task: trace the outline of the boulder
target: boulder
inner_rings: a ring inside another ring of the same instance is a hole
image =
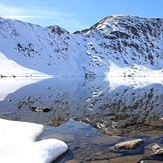
[[[152,151],[153,149],[154,154],[158,155],[162,155],[163,157],[163,148],[161,147],[157,144],[153,145],[155,146],[152,146]]]
[[[136,149],[139,145],[143,143],[145,141],[142,139],[135,139],[137,140],[124,141],[126,142],[119,143],[115,145],[115,148],[122,149],[127,149],[131,150]]]

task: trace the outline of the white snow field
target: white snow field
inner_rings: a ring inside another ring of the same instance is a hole
[[[37,124],[25,122],[10,121],[8,120],[0,119],[0,162],[4,163],[8,163],[12,162],[17,163],[49,163],[54,160],[62,154],[67,151],[68,147],[65,143],[59,140],[55,139],[50,139],[38,141],[36,141],[37,137],[43,132],[44,128],[44,126],[40,124]]]
[[[27,68],[24,67],[20,65],[11,59],[7,58],[4,54],[0,52],[0,75],[5,76],[16,76],[20,77],[18,76],[23,77],[41,77],[39,76],[44,77],[45,75],[45,77],[49,75],[47,75],[42,73],[35,70],[34,70]]]

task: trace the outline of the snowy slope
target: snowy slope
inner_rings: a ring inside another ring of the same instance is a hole
[[[163,41],[163,19],[149,19],[137,17],[123,16],[116,15],[114,16],[107,17],[102,20],[93,26],[89,29],[81,31],[87,36],[85,37],[87,49],[87,53],[90,57],[92,61],[92,67],[101,67],[105,68],[104,71],[107,75],[112,76],[144,76],[148,71],[147,76],[150,75],[155,76],[153,70],[159,70],[163,68],[163,47],[162,49]],[[161,73],[161,71],[157,71],[156,74]],[[142,71],[142,73],[139,72]]]
[[[13,60],[7,58],[4,54],[0,52],[0,68],[1,66],[0,75],[3,76],[19,76],[24,77],[22,76],[29,77],[33,76],[36,77],[42,76],[46,76],[48,75],[38,72],[38,71],[27,68],[26,68],[22,65],[18,64]]]
[[[91,27],[82,31],[78,31],[72,34],[58,26],[43,27],[19,21],[0,18],[0,59],[4,61],[0,65],[0,74],[8,76],[14,75],[17,76],[25,76],[31,74],[44,74],[64,76],[90,76],[95,75],[102,76],[106,75],[111,76],[158,76],[162,75],[163,71],[163,19],[155,18],[157,19],[114,15],[114,16],[107,17]]]

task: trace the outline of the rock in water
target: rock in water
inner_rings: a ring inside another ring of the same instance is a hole
[[[30,106],[30,110],[32,110],[34,112],[48,112],[52,110],[51,108],[44,107]]]
[[[153,149],[154,154],[158,155],[162,155],[163,157],[163,148],[161,147],[157,144],[153,145],[155,146],[152,146],[152,151]]]
[[[137,148],[138,146],[144,142],[144,140],[142,139],[138,139],[134,140],[128,141],[120,143],[119,143],[115,145],[115,148],[122,149],[128,149],[132,150]]]

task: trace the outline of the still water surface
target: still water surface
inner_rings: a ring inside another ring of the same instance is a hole
[[[141,162],[142,159],[145,162],[162,162],[163,158],[153,155],[151,148],[155,143],[162,145],[163,143],[163,83],[162,79],[132,78],[105,78],[87,79],[79,77],[77,78],[63,78],[37,79],[22,79],[18,78],[10,79],[0,79],[0,118],[31,122],[40,123],[45,125],[45,131],[38,139],[57,138],[66,142],[69,147],[69,151],[55,162],[63,163],[86,162]],[[135,138],[143,138],[145,142],[141,146],[134,150],[125,150],[111,149],[116,143],[133,139]],[[47,109],[41,112],[42,107]],[[36,110],[32,108],[38,108]]]

